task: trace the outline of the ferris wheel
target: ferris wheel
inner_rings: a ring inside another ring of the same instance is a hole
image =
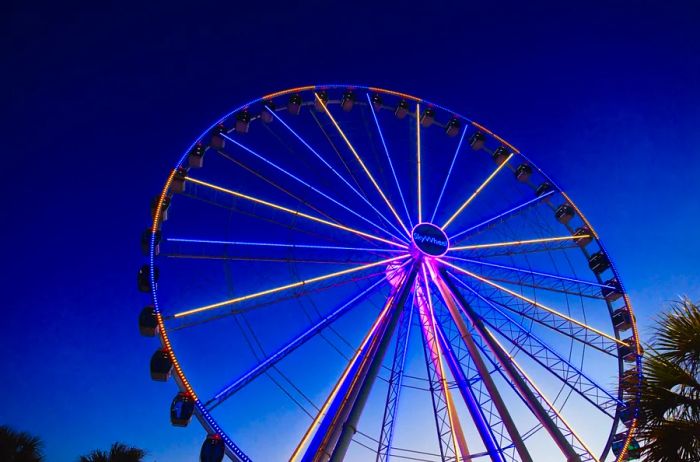
[[[444,107],[407,94],[364,86],[318,85],[280,91],[249,102],[217,121],[188,148],[151,204],[152,223],[142,236],[142,249],[147,260],[138,273],[138,288],[152,297],[139,316],[140,333],[161,339],[150,361],[151,378],[164,382],[173,377],[178,389],[169,409],[172,425],[186,426],[194,415],[206,432],[200,455],[202,461],[330,461],[408,460],[431,461],[625,461],[640,457],[634,434],[637,425],[642,352],[631,305],[618,274],[596,231],[569,196],[527,156],[483,126]]]

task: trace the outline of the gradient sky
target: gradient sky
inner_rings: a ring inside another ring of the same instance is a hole
[[[428,1],[388,7],[353,3],[353,8],[321,2],[284,2],[242,6],[199,3],[196,9],[165,2],[140,5],[89,3],[67,6],[14,2],[2,14],[2,158],[4,165],[0,219],[3,242],[2,319],[0,326],[0,390],[5,401],[0,408],[0,423],[36,433],[44,439],[49,460],[63,461],[118,440],[147,448],[153,461],[193,460],[203,435],[196,423],[183,431],[171,428],[166,418],[171,391],[149,380],[147,365],[154,344],[140,338],[135,321],[143,301],[134,288],[135,273],[142,260],[137,242],[149,216],[149,203],[180,154],[205,127],[232,108],[259,95],[302,84],[340,82],[367,84],[409,92],[450,107],[489,126],[528,154],[566,189],[597,229],[623,277],[635,305],[643,336],[648,334],[651,319],[670,300],[684,294],[700,299],[700,245],[697,240],[700,219],[700,129],[700,7],[690,2],[609,2],[579,10],[541,1],[527,8],[514,2],[489,7]]]

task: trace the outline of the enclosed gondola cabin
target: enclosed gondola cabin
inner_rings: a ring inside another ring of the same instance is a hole
[[[188,425],[194,412],[195,402],[189,394],[181,392],[176,395],[171,404],[170,411],[170,416],[171,424],[174,426],[184,427]]]
[[[347,112],[351,111],[354,105],[355,100],[355,96],[353,92],[348,90],[343,93],[341,99],[341,106],[343,110],[343,111]]]
[[[591,255],[589,259],[589,267],[594,273],[599,274],[610,268],[610,264],[609,260],[607,256],[602,250]]]
[[[142,265],[137,274],[137,286],[140,292],[149,293],[152,291],[151,278],[150,266],[146,264],[147,265]],[[158,267],[153,267],[153,281],[157,284],[159,277],[159,271]]]
[[[620,457],[625,447],[625,444],[627,440],[627,432],[622,432],[617,434],[613,438],[611,450],[616,457]],[[627,461],[635,460],[639,459],[641,449],[639,444],[636,439],[632,438],[627,448],[627,452],[622,460]]]
[[[162,233],[159,229],[154,233],[152,233],[151,229],[145,229],[141,236],[141,250],[143,255],[147,256],[150,254],[151,240],[153,237],[153,250],[154,256],[159,255],[160,251],[160,245],[162,237]]]
[[[273,111],[275,110],[275,106],[273,101],[268,100],[263,103],[263,108],[260,114],[261,120],[266,123],[271,123],[274,119]]]
[[[172,180],[170,187],[170,191],[174,193],[181,193],[185,192],[186,187],[186,183],[187,169],[182,167],[178,167]]]
[[[429,107],[425,110],[421,116],[420,121],[421,126],[426,128],[432,125],[435,119],[435,111],[434,109]]]
[[[383,101],[381,95],[377,93],[374,93],[370,98],[372,106],[375,112],[379,112],[382,108],[383,104]]]
[[[512,153],[507,147],[503,146],[499,146],[492,154],[492,158],[497,165],[500,165],[504,163]]]
[[[452,117],[447,123],[445,127],[445,132],[447,136],[452,137],[456,136],[459,132],[460,131],[461,125],[459,121],[456,117]]]
[[[630,363],[636,361],[637,356],[636,343],[634,337],[630,337],[624,340],[623,339],[624,344],[618,344],[618,353],[620,357],[622,357],[623,361]],[[640,348],[640,353],[643,353],[641,347]]]
[[[626,393],[636,393],[639,383],[639,374],[636,365],[631,368],[623,372],[623,373],[620,379],[620,385]]]
[[[188,154],[188,166],[191,168],[199,168],[203,167],[203,163],[205,151],[205,146],[201,143],[196,143],[194,147],[190,151]]]
[[[532,173],[532,168],[529,164],[523,163],[518,166],[515,172],[515,176],[517,180],[524,183],[528,181]]]
[[[235,131],[238,133],[248,133],[250,125],[251,116],[248,110],[242,110],[236,114]]]
[[[605,299],[609,302],[613,302],[624,296],[620,285],[616,278],[612,278],[604,282],[606,287],[601,288],[601,293]]]
[[[568,224],[570,220],[574,217],[575,211],[573,207],[568,203],[564,203],[557,208],[555,212],[555,217],[558,222],[564,224]]]
[[[481,150],[484,146],[486,138],[484,134],[480,132],[476,132],[470,137],[469,142],[471,149],[477,151],[477,150]]]
[[[574,242],[581,248],[585,247],[592,242],[593,238],[593,234],[588,226],[582,226],[577,229],[573,234],[574,238]]]
[[[147,337],[152,337],[158,334],[158,323],[157,318],[154,307],[150,305],[143,308],[139,316],[139,330],[141,335]]]
[[[407,101],[405,100],[401,100],[397,105],[397,106],[394,113],[397,118],[401,119],[405,118],[409,111],[409,105]]]
[[[630,427],[634,419],[637,419],[638,425],[643,419],[643,412],[636,412],[637,410],[634,400],[625,401],[624,405],[618,407],[619,411],[619,416],[620,420],[625,426]]]
[[[226,133],[226,128],[223,123],[219,123],[212,129],[211,133],[210,142],[210,146],[214,149],[223,149],[225,146],[225,139],[222,135]]]
[[[300,113],[302,105],[302,99],[300,95],[296,94],[290,96],[287,107],[288,112],[293,115],[297,115]]]
[[[200,455],[200,462],[222,462],[225,454],[225,447],[223,441],[219,435],[208,435],[201,448]]]
[[[548,193],[554,189],[552,185],[548,182],[544,182],[538,186],[535,190],[535,195],[538,197],[542,196]]]
[[[324,105],[326,105],[328,101],[328,95],[327,91],[323,90],[321,90],[317,92],[316,91],[316,95],[314,99],[314,106],[316,111],[319,112],[324,112]]]
[[[157,221],[159,225],[163,221],[167,221],[168,217],[168,212],[171,201],[170,197],[166,195],[163,199],[162,203],[160,207],[160,217]],[[151,202],[151,215],[154,220],[156,219],[155,215],[158,210],[158,205],[160,202],[161,196],[154,196]]]
[[[167,350],[159,349],[152,356],[150,363],[150,370],[151,378],[155,381],[167,381],[172,374],[173,366],[172,360]]]
[[[632,326],[633,322],[631,314],[626,306],[624,306],[613,311],[612,316],[612,321],[615,328],[617,332],[623,332],[629,330]]]

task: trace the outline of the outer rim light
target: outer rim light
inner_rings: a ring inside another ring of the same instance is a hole
[[[273,93],[253,100],[237,108],[221,117],[200,134],[182,154],[175,167],[181,166],[186,160],[188,154],[197,142],[201,141],[216,125],[228,119],[244,108],[262,101],[290,94],[325,89],[352,88],[386,94],[402,98],[422,104],[430,104],[435,107],[451,113],[498,140],[514,152],[520,155],[543,175],[576,209],[582,220],[590,227],[590,223],[566,194],[552,179],[525,155],[512,145],[483,126],[443,106],[429,102],[415,96],[382,88],[360,85],[334,84],[313,85],[289,89]],[[183,391],[191,391],[198,405],[196,415],[207,430],[222,436],[226,444],[227,454],[234,454],[242,460],[250,460],[235,444],[217,424],[198,399],[181,368],[174,351],[171,347],[158,303],[158,296],[153,273],[153,268],[155,263],[154,246],[154,239],[157,222],[160,212],[154,217],[149,253],[150,273],[154,306],[158,319],[161,343],[168,350],[175,366],[176,385]],[[596,233],[591,231],[601,248],[610,258],[611,270],[620,283],[626,304],[634,319],[633,308],[628,296],[624,289],[620,276],[614,263]],[[622,461],[625,457],[629,445],[635,433],[638,419],[634,419],[631,427],[625,429],[627,436],[623,452],[613,460]],[[633,337],[637,350],[636,362],[639,373],[639,382],[641,382],[641,349],[636,322],[633,322]],[[159,211],[172,179],[172,171],[163,190],[158,206]],[[412,242],[412,247],[421,254],[434,259],[434,256],[424,252]],[[609,454],[613,432],[607,444],[605,454]],[[449,250],[449,240],[445,251]],[[635,415],[639,415],[637,406]],[[637,405],[640,400],[637,396]]]
[[[411,238],[412,246],[424,255],[431,257],[440,257],[445,255],[449,249],[449,240],[445,232],[435,224],[427,222],[420,222],[411,231]],[[419,227],[423,229],[419,231],[419,236],[424,236],[430,239],[444,241],[444,250],[440,251],[440,252],[427,250],[428,248],[437,246],[439,244],[419,240],[418,242],[416,239],[416,231]]]

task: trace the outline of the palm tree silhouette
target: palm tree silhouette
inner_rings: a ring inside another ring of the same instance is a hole
[[[43,444],[39,438],[28,433],[24,432],[18,432],[7,426],[0,426],[0,460],[4,462],[41,462],[43,459],[42,448]]]
[[[100,450],[95,450],[90,453],[79,458],[78,462],[141,462],[147,453],[142,449],[128,446],[118,442],[113,444],[108,452]]]
[[[645,462],[696,462],[700,460],[700,307],[685,297],[679,302],[674,303],[669,311],[661,316],[654,331],[654,340],[644,361],[644,378],[641,393],[640,436],[644,442],[642,450]]]

